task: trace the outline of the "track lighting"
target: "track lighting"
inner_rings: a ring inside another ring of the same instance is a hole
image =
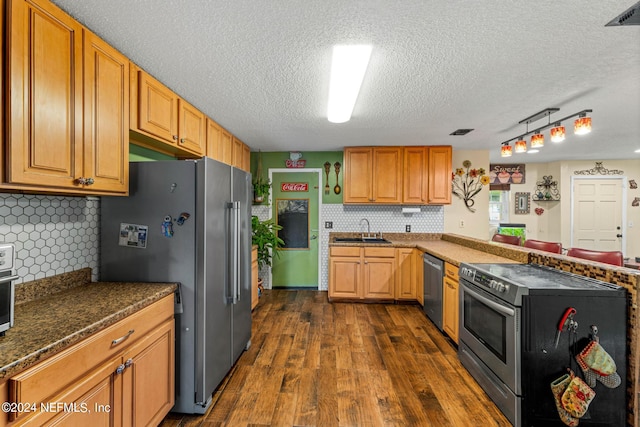
[[[550,128],[550,138],[552,142],[561,142],[565,140],[566,132],[562,122],[567,120],[573,117],[578,116],[574,123],[574,133],[578,135],[583,135],[591,132],[591,117],[587,117],[587,113],[591,113],[592,109],[586,109],[559,119],[552,122],[550,116],[559,110],[559,108],[548,108],[520,121],[519,124],[527,124],[527,129],[525,133],[509,139],[501,143],[501,157],[508,157],[512,155],[513,151],[510,142],[515,140],[515,153],[522,153],[527,152],[526,142],[524,138],[531,134],[531,148],[536,150],[529,150],[537,153],[537,149],[544,146],[544,136],[541,132]],[[529,124],[544,117],[549,117],[547,124],[537,128],[529,132]]]

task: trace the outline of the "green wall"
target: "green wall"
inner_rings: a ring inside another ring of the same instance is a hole
[[[129,144],[129,161],[134,162],[148,161],[167,160],[176,160],[175,157],[170,156],[133,144]]]
[[[325,151],[323,152],[302,152],[302,159],[306,161],[305,168],[318,168],[322,170],[322,182],[323,188],[321,189],[324,204],[342,204],[343,200],[343,180],[344,164],[342,151]],[[258,161],[258,156],[262,155],[262,171],[263,179],[267,180],[270,168],[286,168],[285,162],[290,156],[290,152],[251,152],[251,173],[255,178]],[[331,164],[329,175],[329,180],[330,194],[324,194],[324,187],[327,183],[324,167],[325,161]],[[342,190],[339,194],[335,194],[334,189],[336,185],[336,176],[334,164],[339,161],[341,165],[338,177],[338,183]]]

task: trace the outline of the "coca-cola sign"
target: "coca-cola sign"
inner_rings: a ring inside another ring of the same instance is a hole
[[[284,192],[308,192],[308,183],[282,183],[281,186],[281,191]]]

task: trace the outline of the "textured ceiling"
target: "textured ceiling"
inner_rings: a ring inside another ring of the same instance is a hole
[[[350,145],[401,145],[450,144],[456,149],[489,149],[492,161],[500,161],[499,144],[526,131],[518,121],[548,107],[561,108],[552,118],[560,118],[584,109],[593,109],[593,133],[580,137],[572,134],[572,121],[566,123],[568,138],[558,145],[547,141],[540,153],[513,155],[510,162],[538,162],[562,159],[602,159],[640,157],[640,105],[640,26],[604,27],[606,23],[631,6],[634,0],[603,0],[595,2],[568,0],[453,2],[446,0],[414,0],[392,1],[370,0],[244,0],[222,1],[198,0],[53,0],[58,5],[253,148],[265,151],[308,151],[337,150]],[[341,124],[330,123],[325,119],[332,44],[367,43],[374,45],[370,64],[351,121]],[[466,136],[448,136],[459,127],[476,129]],[[531,126],[547,123],[545,118]]]

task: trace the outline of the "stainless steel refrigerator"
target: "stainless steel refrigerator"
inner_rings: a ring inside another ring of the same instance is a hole
[[[103,197],[101,201],[101,262],[100,277],[102,281],[180,282],[180,294],[176,304],[176,400],[173,412],[204,413],[210,404],[212,393],[250,343],[251,332],[250,205],[250,174],[207,157],[197,160],[130,163],[130,197]]]

